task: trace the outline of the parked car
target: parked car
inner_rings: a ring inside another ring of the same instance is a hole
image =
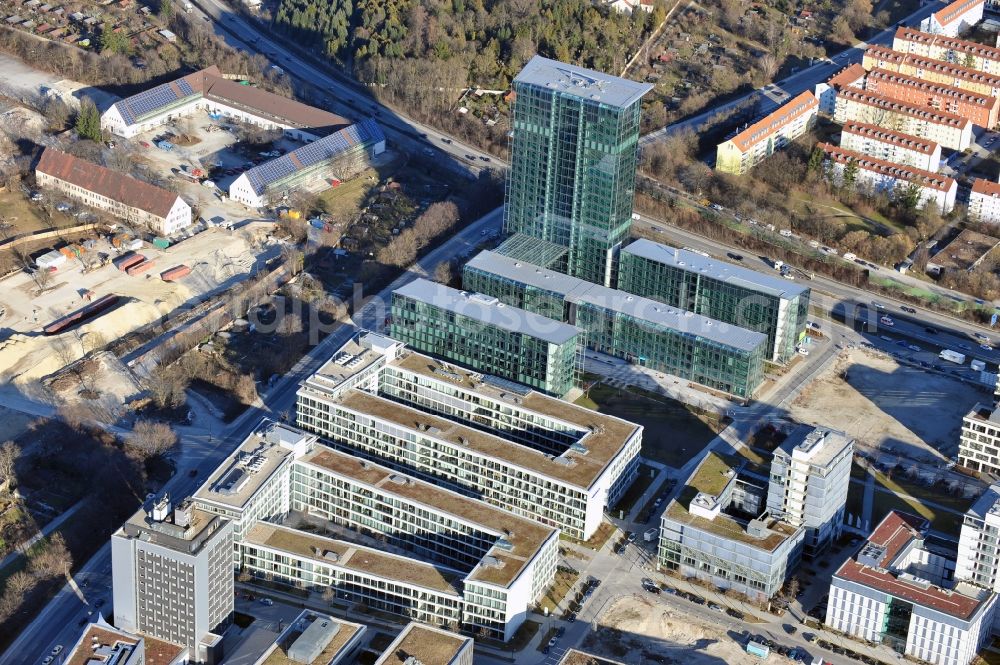
[[[269,598],[260,598],[260,603],[265,606],[273,606],[273,600]]]

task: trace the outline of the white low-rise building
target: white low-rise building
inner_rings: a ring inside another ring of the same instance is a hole
[[[992,223],[1000,223],[1000,184],[981,178],[976,178],[971,189],[968,207],[968,218],[978,221]]]
[[[940,169],[941,146],[935,142],[866,123],[855,121],[846,121],[842,128],[840,142],[841,148],[900,165],[913,167],[935,173]]]
[[[36,183],[42,189],[53,189],[88,206],[105,211],[133,225],[147,228],[157,235],[167,236],[190,225],[192,221],[191,206],[177,194],[112,170],[51,148],[44,148],[35,168]]]
[[[856,167],[856,176],[855,185],[867,186],[895,197],[905,193],[907,188],[914,186],[918,188],[917,208],[922,208],[932,201],[943,214],[949,212],[954,208],[957,191],[957,182],[952,178],[912,167],[903,166],[821,142],[817,147],[824,151],[831,176],[841,183],[845,171],[850,164]]]
[[[825,621],[828,627],[860,639],[883,644],[906,656],[937,665],[968,665],[975,657],[980,647],[990,639],[996,604],[996,594],[965,582],[952,582],[956,564],[947,551],[939,550],[925,540],[930,525],[924,518],[892,510],[882,521],[856,555],[844,562],[833,576]]]
[[[1000,48],[980,43],[939,34],[932,34],[902,26],[897,29],[893,39],[892,49],[898,52],[912,54],[953,63],[982,72],[1000,75]]]
[[[819,103],[819,112],[832,117],[835,113],[836,97],[839,90],[850,87],[864,89],[866,71],[860,64],[854,63],[845,68],[826,81],[815,84],[814,95]]]
[[[889,97],[865,90],[846,88],[838,92],[834,117],[837,122],[857,121],[883,127],[892,127],[894,131],[933,141],[948,149],[959,151],[964,150],[971,145],[973,124],[970,119],[957,115],[914,105]]]
[[[954,0],[944,8],[930,15],[921,21],[920,29],[926,33],[944,35],[950,37],[955,37],[967,31],[982,21],[985,7],[985,0]]]

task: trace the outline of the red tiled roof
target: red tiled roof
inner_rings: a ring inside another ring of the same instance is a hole
[[[959,88],[923,80],[888,70],[876,68],[869,72],[866,85],[876,86],[873,88],[876,92],[879,81],[901,85],[926,93],[958,100],[980,107],[991,108],[997,105],[999,99]]]
[[[916,604],[936,610],[963,620],[969,620],[980,606],[982,600],[932,585],[926,588],[899,578],[892,572],[884,568],[875,568],[863,565],[854,559],[847,559],[833,577],[858,583]],[[889,565],[912,540],[922,538],[922,530],[928,526],[927,520],[907,513],[892,511],[883,520],[869,538],[867,542],[885,547],[883,565]]]
[[[863,103],[890,111],[899,113],[938,124],[945,124],[962,129],[972,123],[969,119],[956,115],[932,109],[918,107],[894,98],[868,91],[851,88],[847,88],[838,92],[838,97]]]
[[[940,46],[958,52],[971,54],[991,60],[1000,61],[1000,48],[992,47],[976,42],[927,33],[907,27],[899,27],[896,32],[894,38],[903,41]]]
[[[302,128],[321,129],[328,133],[341,129],[351,124],[348,120],[336,114],[251,86],[247,86],[216,76],[205,75],[203,93],[206,98],[247,110],[256,115],[267,117],[284,124]]]
[[[944,8],[934,13],[934,17],[942,26],[953,22],[978,5],[984,4],[985,0],[956,0]]]
[[[949,191],[957,186],[954,179],[921,169],[902,165],[868,156],[854,151],[848,150],[826,143],[820,143],[816,146],[823,150],[828,158],[840,164],[855,163],[859,168],[897,179],[905,180],[922,186],[944,191]]]
[[[840,71],[828,80],[827,84],[836,89],[849,86],[852,84],[865,77],[865,71],[861,64],[854,63]]]
[[[128,176],[51,148],[45,148],[36,166],[36,170],[137,209],[143,210],[159,217],[165,217],[179,197],[174,193]]]
[[[992,74],[961,66],[949,62],[898,51],[880,45],[870,45],[866,50],[864,57],[883,62],[901,66],[908,64],[919,69],[932,71],[959,79],[1000,88],[1000,75]]]
[[[983,178],[975,178],[971,190],[974,193],[992,197],[1000,197],[1000,184]]]
[[[731,141],[744,153],[765,138],[772,135],[804,114],[818,107],[818,102],[811,92],[805,91],[767,116],[736,135]]]
[[[890,143],[894,145],[927,155],[933,154],[938,144],[928,140],[870,124],[856,121],[846,121],[841,131],[861,136],[886,143]]]

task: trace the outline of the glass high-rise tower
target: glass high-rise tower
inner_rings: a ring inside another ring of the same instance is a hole
[[[600,285],[613,286],[613,263],[615,253],[628,234],[632,214],[638,151],[641,98],[652,86],[535,56],[514,79],[513,132],[504,229],[511,236],[499,250],[513,257],[552,268]]]

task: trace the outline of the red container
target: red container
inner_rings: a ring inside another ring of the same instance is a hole
[[[152,261],[146,261],[144,258],[142,261],[134,264],[129,267],[125,271],[127,275],[132,276],[141,274],[152,268],[154,264]]]
[[[191,269],[185,265],[178,265],[161,273],[160,277],[164,281],[168,282],[175,281],[191,273]]]
[[[126,272],[128,268],[137,264],[145,260],[145,256],[141,254],[136,254],[132,253],[118,258],[113,261],[114,265],[121,271]]]

